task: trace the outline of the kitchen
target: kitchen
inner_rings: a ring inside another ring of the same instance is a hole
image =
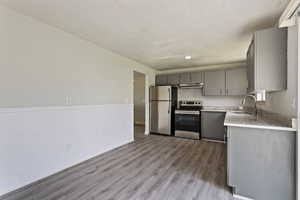
[[[263,200],[267,199],[278,200],[295,198],[295,181],[296,171],[295,167],[296,135],[296,119],[266,110],[272,99],[272,95],[277,94],[290,88],[291,66],[288,67],[290,58],[287,54],[292,45],[290,40],[293,36],[290,30],[275,27],[256,31],[253,35],[253,39],[247,51],[247,59],[245,63],[236,63],[214,69],[177,71],[164,72],[156,76],[156,86],[150,87],[150,133],[211,142],[224,143],[227,147],[227,185],[232,188],[234,196],[239,199],[254,199]]]
[[[168,0],[158,1],[136,0],[95,1],[37,0],[0,0],[0,52],[0,93],[0,200],[99,200],[259,200],[294,200],[300,198],[300,147],[299,126],[300,106],[300,53],[300,0],[254,0],[250,1],[230,0],[186,0]]]

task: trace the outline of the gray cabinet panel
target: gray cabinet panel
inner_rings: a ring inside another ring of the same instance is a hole
[[[202,83],[204,82],[203,77],[204,76],[202,71],[192,71],[194,72],[190,72],[191,80],[192,83]]]
[[[254,42],[253,40],[248,50],[247,55],[247,69],[248,85],[248,93],[255,91],[255,69],[254,60],[255,62],[254,53]]]
[[[295,132],[278,131],[274,130],[232,127],[228,127],[228,152],[228,181],[229,185],[234,187],[237,194],[255,199],[256,200],[264,200],[268,199],[277,200],[291,200],[295,199],[295,145],[296,137]]]
[[[168,85],[168,76],[166,75],[156,75],[156,85]]]
[[[179,74],[179,80],[180,84],[190,84],[191,82],[191,73],[187,72],[185,73],[183,73]]]
[[[226,70],[226,94],[229,95],[246,95],[247,93],[248,82],[247,77],[247,68],[243,67],[239,67],[241,68],[237,68]]]
[[[169,74],[168,77],[168,84],[171,85],[178,85],[179,83],[179,74]]]
[[[224,70],[221,70],[217,71],[208,71],[204,73],[204,95],[207,96],[219,96],[226,95],[225,82],[225,72]]]
[[[260,91],[258,90],[274,91],[278,91],[283,90],[287,88],[287,29],[283,28],[282,29],[276,28],[271,28],[258,31],[254,33],[253,41],[249,47],[247,56],[249,84],[249,92]]]
[[[225,128],[224,126],[225,112],[212,112],[202,111],[201,114],[201,134],[202,138],[207,139],[215,140],[224,141]]]

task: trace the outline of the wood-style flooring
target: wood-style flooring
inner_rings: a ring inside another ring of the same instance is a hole
[[[134,128],[134,140],[136,141],[144,138],[148,136],[145,135],[145,126],[139,125],[135,125]]]
[[[2,200],[233,200],[230,189],[226,186],[226,149],[224,144],[155,135],[146,136],[137,134],[135,142],[125,145],[91,159],[83,163],[54,175],[4,196],[0,198]],[[136,131],[141,130],[137,126]]]

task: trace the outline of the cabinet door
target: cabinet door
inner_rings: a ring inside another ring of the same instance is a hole
[[[157,75],[156,78],[156,85],[167,85],[168,83],[168,76],[166,75]]]
[[[287,88],[287,30],[284,28],[281,29],[277,28],[270,28],[255,32],[254,37],[254,42],[255,70],[256,70],[255,77],[255,90],[279,91]]]
[[[228,172],[229,185],[235,187],[237,193],[243,196],[255,199],[269,200],[291,200],[295,199],[295,145],[296,147],[295,139],[296,135],[292,132],[264,129],[259,129],[239,127],[229,127],[229,133],[227,146],[228,148]]]
[[[191,73],[187,72],[185,73],[181,73],[179,76],[180,82],[179,80],[180,84],[187,84],[191,83]]]
[[[247,56],[247,67],[248,83],[248,93],[255,91],[255,67],[254,46],[254,42],[252,42],[249,48]]]
[[[225,71],[223,70],[219,70],[221,71],[211,71],[205,72],[204,77],[204,95],[207,96],[219,96],[226,95],[225,84]]]
[[[247,77],[247,68],[243,67],[239,68],[238,68],[226,70],[226,94],[229,95],[246,95],[247,93],[248,82]]]
[[[194,71],[196,72],[191,72],[191,82],[194,83],[203,83],[204,82],[203,77],[203,72],[199,71]]]
[[[204,111],[202,112],[201,113],[201,135],[203,139],[208,139],[215,140],[224,141],[225,133],[224,121],[226,112],[208,112]]]
[[[283,90],[287,88],[287,29],[270,28],[268,29],[260,30],[255,32],[253,39],[249,47],[247,56],[248,70],[248,79],[249,83],[248,88],[248,93],[252,92],[264,90],[269,91],[279,91]]]
[[[168,76],[168,84],[171,85],[175,85],[179,84],[179,74],[171,74],[169,75]]]

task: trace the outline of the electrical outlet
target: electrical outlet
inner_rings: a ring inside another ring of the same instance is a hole
[[[69,105],[69,97],[67,95],[65,98],[65,104],[68,105]]]
[[[70,96],[66,96],[66,105],[71,105],[72,101],[72,98]]]

